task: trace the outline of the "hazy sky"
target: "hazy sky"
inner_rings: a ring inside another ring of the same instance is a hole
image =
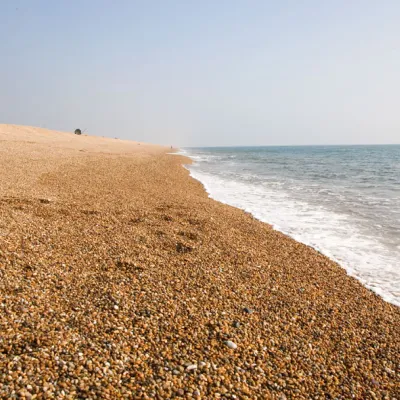
[[[88,133],[178,146],[373,143],[400,143],[400,0],[284,0],[266,1],[205,0],[113,1],[89,0],[0,0],[0,122],[40,126],[61,130],[87,129]]]

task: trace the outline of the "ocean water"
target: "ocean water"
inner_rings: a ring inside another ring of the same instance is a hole
[[[270,223],[274,228],[287,234],[297,240],[315,248],[337,262],[367,287],[381,296],[387,301],[400,306],[400,145],[382,146],[325,146],[198,148],[183,149],[183,153],[193,159],[194,163],[188,167],[192,176],[203,184],[211,197],[224,203],[246,210],[262,221]]]

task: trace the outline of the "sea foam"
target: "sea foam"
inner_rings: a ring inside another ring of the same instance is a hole
[[[313,178],[302,179],[298,181],[286,173],[278,174],[281,167],[271,166],[271,160],[265,164],[259,154],[252,154],[251,150],[244,155],[232,148],[227,155],[212,149],[191,149],[180,152],[194,159],[194,164],[187,166],[192,177],[201,182],[210,196],[216,200],[245,210],[261,221],[271,224],[276,229],[307,245],[311,246],[338,263],[347,270],[348,274],[356,278],[365,286],[379,295],[387,301],[400,307],[400,251],[397,221],[392,222],[393,235],[389,235],[390,217],[381,215],[372,221],[370,217],[374,207],[381,213],[385,213],[385,207],[393,204],[383,199],[379,199],[372,193],[368,197],[369,189],[360,189],[359,193],[344,184],[343,188],[330,187],[325,167],[312,172]],[[335,171],[337,178],[346,181],[346,172]],[[285,156],[286,163],[290,163],[290,157]],[[278,157],[277,162],[282,164],[282,159]],[[272,173],[265,170],[269,167]],[[311,157],[308,153],[303,157]]]

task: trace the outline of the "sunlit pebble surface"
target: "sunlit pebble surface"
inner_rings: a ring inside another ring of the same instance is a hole
[[[109,139],[68,136],[68,146],[56,134],[43,138],[40,130],[31,128],[28,144],[21,139],[22,133],[0,137],[0,284],[0,398],[43,399],[201,399],[400,399],[400,313],[398,308],[385,302],[346,274],[344,270],[317,252],[277,232],[243,212],[209,199],[199,183],[191,179],[181,164],[187,160],[180,156],[167,155],[164,149],[138,145]]]

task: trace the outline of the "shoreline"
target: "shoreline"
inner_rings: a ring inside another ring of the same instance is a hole
[[[68,137],[68,144],[62,134],[44,138],[38,130],[16,134],[13,143],[0,124],[0,191],[0,306],[0,370],[8,372],[0,376],[0,398],[6,398],[14,391],[22,396],[44,398],[45,391],[54,397],[129,398],[258,398],[282,399],[289,398],[392,398],[400,394],[400,382],[397,370],[400,351],[400,310],[364,287],[333,261],[242,211],[209,198],[202,184],[193,178],[183,166],[185,156],[171,157],[167,148],[93,137]]]
[[[208,185],[199,178],[195,176],[196,174],[188,167],[185,165],[190,165],[196,161],[191,159],[189,155],[181,154],[186,157],[190,158],[191,162],[182,166],[189,171],[190,176],[197,181],[201,183],[205,191],[210,199],[214,200],[226,205],[234,207],[243,211],[248,212],[256,219],[263,223],[265,223],[275,230],[282,233],[288,237],[318,252],[336,264],[341,268],[346,271],[347,275],[356,279],[366,288],[381,298],[386,302],[400,308],[399,301],[382,292],[382,288],[368,284],[363,277],[358,275],[353,268],[344,266],[342,261],[338,259],[329,252],[324,250],[317,245],[313,245],[302,239],[294,236],[289,232],[282,229],[274,224],[259,217],[252,212],[246,210],[242,207],[230,204],[228,201],[224,201],[219,199],[213,195]]]

